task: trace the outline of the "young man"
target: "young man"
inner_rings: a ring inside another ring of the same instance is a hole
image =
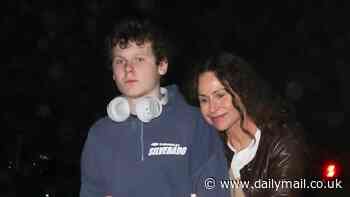
[[[81,197],[127,196],[132,197],[146,196],[179,197],[188,197],[192,194],[199,196],[229,196],[229,191],[221,188],[219,181],[226,178],[228,172],[222,144],[215,131],[205,123],[197,110],[186,103],[175,86],[160,87],[160,80],[167,72],[169,64],[169,56],[163,35],[156,26],[146,20],[134,19],[126,19],[116,25],[108,41],[114,81],[122,95],[112,100],[107,107],[108,117],[103,118],[95,123],[90,130],[83,150],[81,164]]]

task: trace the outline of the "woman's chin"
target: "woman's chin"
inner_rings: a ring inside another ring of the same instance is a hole
[[[226,131],[227,129],[228,128],[224,125],[220,124],[213,124],[214,128],[219,131],[222,132]]]

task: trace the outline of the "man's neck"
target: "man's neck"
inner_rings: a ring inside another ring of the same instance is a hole
[[[160,87],[159,87],[157,88],[156,88],[152,91],[147,94],[144,95],[136,98],[128,98],[128,100],[130,108],[131,114],[136,114],[136,108],[135,110],[136,104],[140,99],[148,96],[151,97],[155,97],[159,99],[160,99],[161,95],[160,94]]]

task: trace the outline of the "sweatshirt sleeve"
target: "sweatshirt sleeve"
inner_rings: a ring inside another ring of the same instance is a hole
[[[197,124],[197,129],[194,136],[191,154],[191,161],[192,183],[193,193],[200,197],[207,197],[211,196],[220,197],[229,197],[230,191],[221,187],[220,181],[228,179],[228,170],[222,142],[218,135],[218,133],[201,118],[200,118]]]
[[[107,195],[105,192],[106,190],[106,182],[103,180],[102,173],[98,171],[103,167],[99,165],[99,161],[97,151],[98,145],[96,137],[93,133],[93,129],[89,130],[89,135],[84,145],[84,146],[81,158],[81,180],[80,197],[103,197]]]

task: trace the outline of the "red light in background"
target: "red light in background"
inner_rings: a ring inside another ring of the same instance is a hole
[[[326,162],[324,166],[323,164],[322,172],[323,178],[328,179],[332,179],[338,177],[340,173],[340,167],[338,163],[333,161],[331,162]]]
[[[326,171],[326,177],[331,178],[333,178],[334,177],[336,172],[336,168],[334,164],[331,164],[327,166]]]

